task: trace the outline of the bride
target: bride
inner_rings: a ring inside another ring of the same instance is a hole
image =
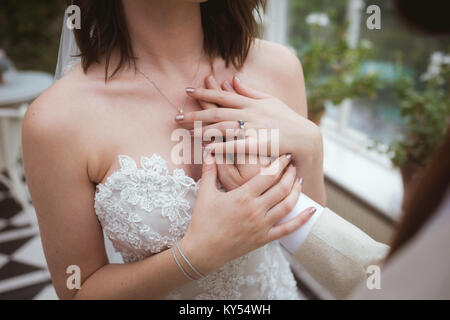
[[[301,227],[315,211],[312,207],[288,222],[278,224],[293,209],[301,191],[323,205],[325,201],[322,168],[322,145],[319,129],[306,119],[307,109],[301,65],[295,56],[279,45],[255,39],[257,26],[254,11],[263,5],[263,0],[202,1],[198,0],[100,0],[74,0],[81,10],[81,29],[74,31],[81,61],[30,106],[23,124],[23,148],[26,177],[37,214],[45,254],[57,294],[64,299],[299,299],[295,281],[277,240]],[[219,144],[210,145],[203,153],[203,164],[176,163],[171,155],[174,144],[170,136],[176,128],[193,129],[194,120],[222,130],[229,128],[279,129],[281,156],[272,163],[228,165],[217,164],[214,155]],[[104,233],[124,259],[125,264],[110,264],[105,251]],[[76,290],[68,289],[66,269],[74,265],[80,267],[81,287]],[[261,174],[260,166],[270,166],[276,174]]]

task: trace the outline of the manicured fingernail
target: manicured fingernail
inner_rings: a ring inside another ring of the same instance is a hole
[[[237,81],[235,82],[241,83],[241,81],[239,77],[237,76],[236,76],[233,78]]]
[[[218,84],[214,76],[212,74],[209,78],[209,80],[213,86],[218,86]]]
[[[299,184],[302,185],[303,184],[303,180],[302,176],[299,180]]]
[[[195,91],[195,89],[191,87],[187,87],[186,90],[187,93],[194,93]]]
[[[317,209],[313,207],[309,209],[307,213],[311,216],[315,214],[317,210]]]
[[[232,89],[233,91],[233,88],[230,82],[231,81],[226,81],[225,80],[224,85],[226,89],[231,91]]]
[[[183,114],[179,114],[177,115],[176,115],[175,119],[176,121],[180,121],[184,120],[184,116],[185,117]]]
[[[288,160],[291,160],[292,156],[292,154],[287,154],[286,157]]]

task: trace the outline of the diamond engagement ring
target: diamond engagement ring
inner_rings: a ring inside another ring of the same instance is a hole
[[[239,132],[238,137],[239,139],[243,139],[245,136],[244,132],[245,128],[245,122],[242,120],[238,120],[239,128]]]

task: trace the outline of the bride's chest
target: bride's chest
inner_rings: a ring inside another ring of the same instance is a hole
[[[171,110],[152,108],[146,109],[132,108],[127,112],[113,108],[107,118],[100,120],[96,134],[96,157],[91,168],[96,168],[95,173],[96,179],[91,180],[100,183],[104,183],[108,177],[119,169],[119,164],[117,160],[118,155],[125,154],[138,161],[143,156],[149,157],[154,154],[160,155],[166,162],[168,170],[183,169],[187,175],[198,181],[201,173],[201,166],[195,160],[195,155],[202,155],[201,145],[196,145],[190,135],[190,126],[180,126],[175,120],[175,112]]]

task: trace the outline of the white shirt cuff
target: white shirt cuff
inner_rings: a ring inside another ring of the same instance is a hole
[[[320,205],[304,194],[301,194],[297,203],[293,210],[278,224],[280,224],[290,220],[294,218],[303,211],[308,208],[313,207],[317,209],[316,213],[301,227],[289,235],[284,237],[279,240],[282,245],[293,255],[299,249],[301,245],[308,235],[314,225],[319,218],[324,208]]]

